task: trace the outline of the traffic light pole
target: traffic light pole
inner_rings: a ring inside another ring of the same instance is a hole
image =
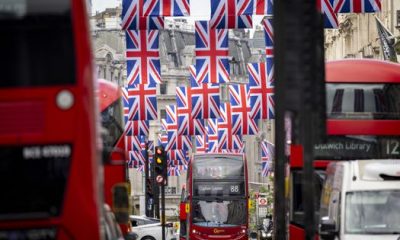
[[[165,186],[163,183],[161,186],[161,216],[162,232],[162,240],[166,240],[165,231],[165,219],[166,221],[165,216]]]

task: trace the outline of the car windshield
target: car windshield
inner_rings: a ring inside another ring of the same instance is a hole
[[[246,224],[246,207],[247,201],[243,199],[239,200],[228,200],[222,201],[218,200],[210,201],[202,201],[204,200],[193,201],[193,221],[194,225],[206,227],[232,227],[244,224]]]
[[[385,234],[400,233],[400,190],[383,190],[381,191],[372,191],[350,192],[346,194],[346,211],[345,224],[346,232],[352,234]]]

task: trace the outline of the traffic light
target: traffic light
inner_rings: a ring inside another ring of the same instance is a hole
[[[167,157],[166,152],[165,152],[163,147],[161,146],[157,146],[155,147],[154,160],[154,167],[155,179],[158,185],[166,185],[168,184],[167,173]]]

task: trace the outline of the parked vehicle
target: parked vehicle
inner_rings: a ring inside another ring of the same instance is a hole
[[[132,227],[132,232],[136,233],[138,236],[137,240],[161,240],[162,238],[162,228],[161,223],[159,219],[152,218],[144,216],[131,215],[130,218],[131,223]],[[175,234],[173,230],[173,224],[171,223],[167,223],[166,226],[166,231],[165,232],[166,240],[173,240],[178,239],[178,235]]]
[[[397,240],[400,236],[400,160],[384,160],[364,160],[340,162],[328,164],[327,175],[321,198],[321,206],[320,211],[321,217],[319,230],[321,239],[358,240],[364,239],[375,240]]]
[[[263,219],[263,223],[261,224],[259,228],[260,232],[260,240],[272,240],[273,238],[273,225],[272,218],[270,217],[266,217],[268,218]]]

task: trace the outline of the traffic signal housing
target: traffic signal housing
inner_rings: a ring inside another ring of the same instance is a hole
[[[163,147],[161,146],[157,146],[155,147],[154,158],[154,169],[155,179],[158,185],[166,185],[168,184],[167,167],[167,155]]]

